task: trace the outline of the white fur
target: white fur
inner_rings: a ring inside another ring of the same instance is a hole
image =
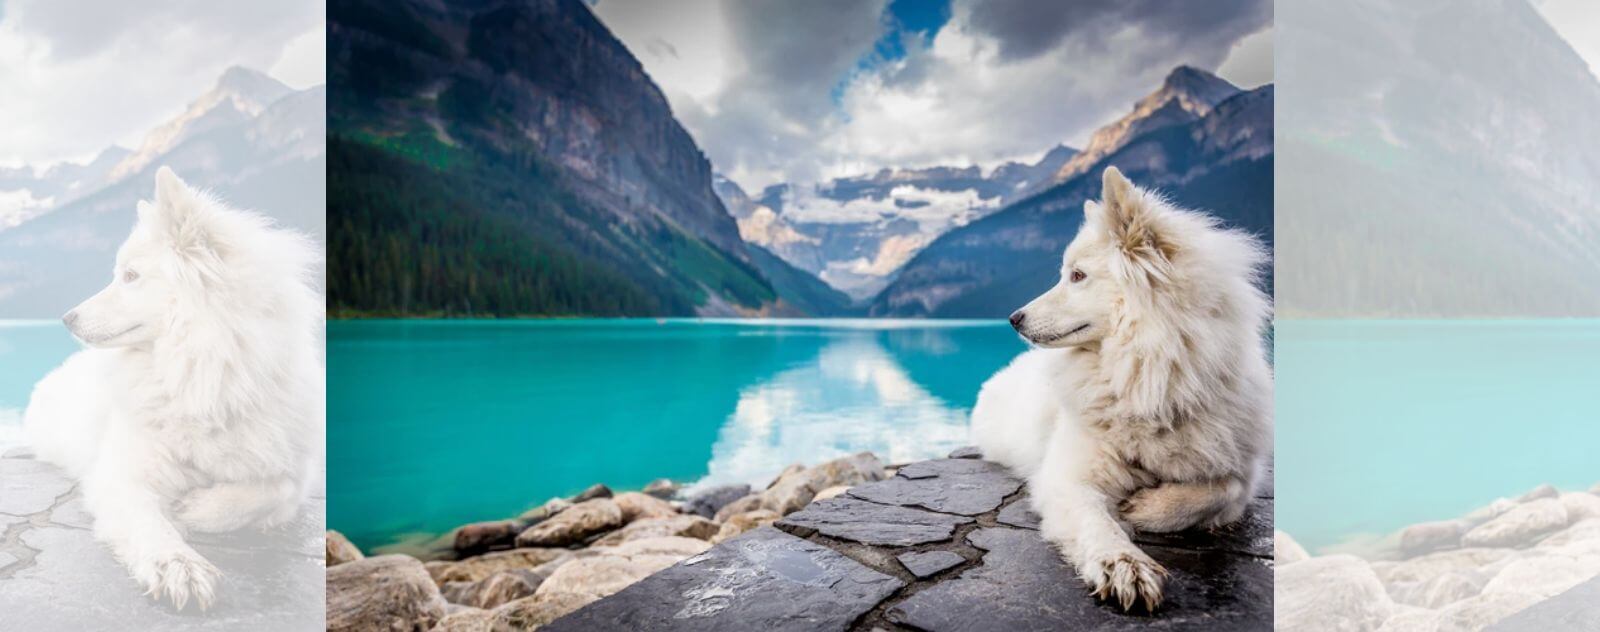
[[[97,537],[106,543],[150,594],[182,608],[191,596],[204,609],[213,601],[220,572],[184,540],[185,532],[226,532],[250,526],[266,527],[292,520],[319,472],[324,408],[321,342],[323,303],[311,282],[321,256],[303,235],[275,227],[261,215],[229,208],[184,184],[166,167],[158,171],[155,203],[139,203],[138,222],[118,252],[111,284],[69,312],[67,326],[88,348],[73,355],[36,385],[24,417],[25,434],[40,458],[58,464],[80,481]]]
[[[1255,285],[1266,256],[1258,242],[1246,234],[1221,228],[1210,216],[1173,207],[1160,197],[1134,187],[1113,167],[1104,172],[1102,203],[1086,202],[1084,225],[1064,253],[1061,282],[1012,316],[1019,333],[1039,348],[1025,352],[983,385],[973,412],[973,438],[985,455],[1024,476],[1045,537],[1058,547],[1096,594],[1129,609],[1139,600],[1150,610],[1160,603],[1165,570],[1132,542],[1128,529],[1161,532],[1226,525],[1241,518],[1270,457],[1272,437],[1272,382],[1263,335],[1271,306]]]

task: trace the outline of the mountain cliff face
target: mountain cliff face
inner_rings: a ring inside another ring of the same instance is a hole
[[[918,169],[884,169],[869,175],[834,179],[816,186],[774,185],[763,191],[759,199],[753,199],[733,183],[719,177],[715,189],[737,221],[742,239],[767,249],[789,263],[816,276],[857,301],[866,301],[888,284],[901,266],[938,236],[990,214],[1023,195],[1035,183],[1047,180],[1077,152],[1071,148],[1057,145],[1035,163],[1010,162],[986,172],[978,167],[937,167]]]
[[[1320,317],[1369,316],[1425,317],[1600,316],[1600,154],[1600,84],[1575,52],[1525,0],[1478,0],[1389,3],[1364,0],[1350,3],[1281,2],[1278,73],[1284,78],[1280,151],[1283,155],[1278,306],[1280,315]]]
[[[330,260],[352,272],[330,279],[330,304],[351,312],[644,315],[716,315],[796,313],[770,281],[740,238],[738,227],[712,189],[712,168],[637,61],[578,0],[527,0],[456,3],[356,0],[330,3],[330,120],[335,141],[355,153],[380,152],[403,163],[367,156],[343,165],[347,168],[400,169],[438,191],[443,208],[408,210],[411,200],[385,198],[382,205],[403,215],[369,216],[361,207],[387,194],[370,184],[393,176],[385,171],[336,173],[335,188],[348,176],[351,196],[334,190],[328,213],[355,233],[350,241],[330,244]],[[510,252],[492,261],[469,260],[472,252],[504,230],[517,232],[527,253]],[[416,234],[420,227],[458,221],[472,227],[448,235]],[[429,297],[400,297],[381,289],[403,285],[432,287]],[[429,275],[422,263],[431,260],[466,269]],[[496,180],[493,197],[485,197],[479,182]],[[629,298],[613,302],[589,294],[611,294]],[[452,297],[480,296],[473,305]],[[384,246],[402,236],[411,244]]]
[[[1186,97],[1172,97],[1174,81],[1171,77],[1159,91],[1141,101],[1135,112],[1146,116],[1120,119],[1095,135],[1101,149],[1115,147],[1065,181],[980,220],[945,234],[912,259],[870,304],[872,316],[1003,317],[1057,282],[1060,254],[1082,223],[1082,202],[1099,197],[1099,173],[1107,166],[1116,165],[1138,185],[1163,190],[1179,205],[1206,210],[1222,218],[1226,224],[1255,233],[1270,243],[1272,236],[1273,87],[1266,86],[1213,103],[1199,98],[1184,106]],[[1193,92],[1204,96],[1220,93],[1220,80],[1200,82],[1219,90]],[[1182,67],[1173,74],[1183,80],[1199,71]]]
[[[134,223],[136,201],[151,198],[156,168],[166,164],[192,184],[218,192],[233,206],[255,210],[322,239],[326,182],[325,126],[326,92],[321,86],[297,92],[262,73],[242,68],[229,69],[211,90],[193,101],[183,113],[147,133],[137,152],[112,146],[87,165],[59,165],[45,171],[42,179],[61,184],[55,204],[7,229],[0,228],[0,312],[14,317],[55,318],[102,287],[109,277],[116,250]]]

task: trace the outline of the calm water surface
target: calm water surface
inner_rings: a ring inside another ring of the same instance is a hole
[[[1279,321],[1276,328],[1277,526],[1313,549],[1358,540],[1422,521],[1455,518],[1500,496],[1514,496],[1548,482],[1565,490],[1588,489],[1600,476],[1600,321]]]
[[[1025,347],[1005,323],[985,321],[798,321],[563,320],[559,321],[341,321],[329,323],[329,523],[365,548],[416,533],[439,533],[466,522],[511,516],[552,496],[571,494],[599,481],[618,489],[638,489],[657,477],[706,483],[743,482],[763,484],[788,463],[809,463],[868,449],[894,462],[940,456],[966,443],[966,419],[980,383]]]
[[[21,415],[26,406],[33,385],[80,347],[59,321],[0,321],[0,451],[20,443],[20,431]]]

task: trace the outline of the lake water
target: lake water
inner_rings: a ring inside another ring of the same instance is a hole
[[[1515,496],[1546,482],[1564,490],[1587,489],[1600,479],[1600,321],[1279,321],[1276,328],[1277,526],[1312,549],[1348,543],[1422,521],[1451,519],[1502,496]]]
[[[994,321],[849,321],[544,320],[540,321],[337,321],[329,323],[328,374],[329,523],[366,549],[411,534],[438,534],[463,523],[512,516],[553,496],[569,495],[599,481],[619,490],[638,489],[657,478],[706,483],[745,482],[762,485],[789,463],[812,463],[869,449],[892,463],[935,457],[967,443],[967,417],[981,382],[1025,348],[1006,323]]]
[[[0,451],[20,443],[20,425],[22,412],[25,408],[33,385],[80,347],[59,321],[0,321]]]

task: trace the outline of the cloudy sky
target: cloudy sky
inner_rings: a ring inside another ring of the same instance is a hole
[[[1587,63],[1591,71],[1600,80],[1600,3],[1593,0],[1534,0],[1534,7]]]
[[[161,2],[133,2],[122,0],[0,0],[0,165],[41,165],[66,160],[85,161],[113,142],[134,148],[146,130],[182,112],[186,103],[206,91],[228,66],[241,65],[265,71],[295,88],[323,83],[325,48],[323,0],[169,0]]]
[[[1211,70],[1246,88],[1272,81],[1271,0],[1184,2],[1154,0],[823,0],[808,2],[724,0],[597,0],[594,11],[630,49],[667,94],[675,112],[718,168],[752,193],[773,182],[805,183],[874,171],[884,166],[991,165],[1010,159],[1034,159],[1058,142],[1081,147],[1094,128],[1124,113],[1138,97],[1153,90],[1173,67],[1182,63]]]

